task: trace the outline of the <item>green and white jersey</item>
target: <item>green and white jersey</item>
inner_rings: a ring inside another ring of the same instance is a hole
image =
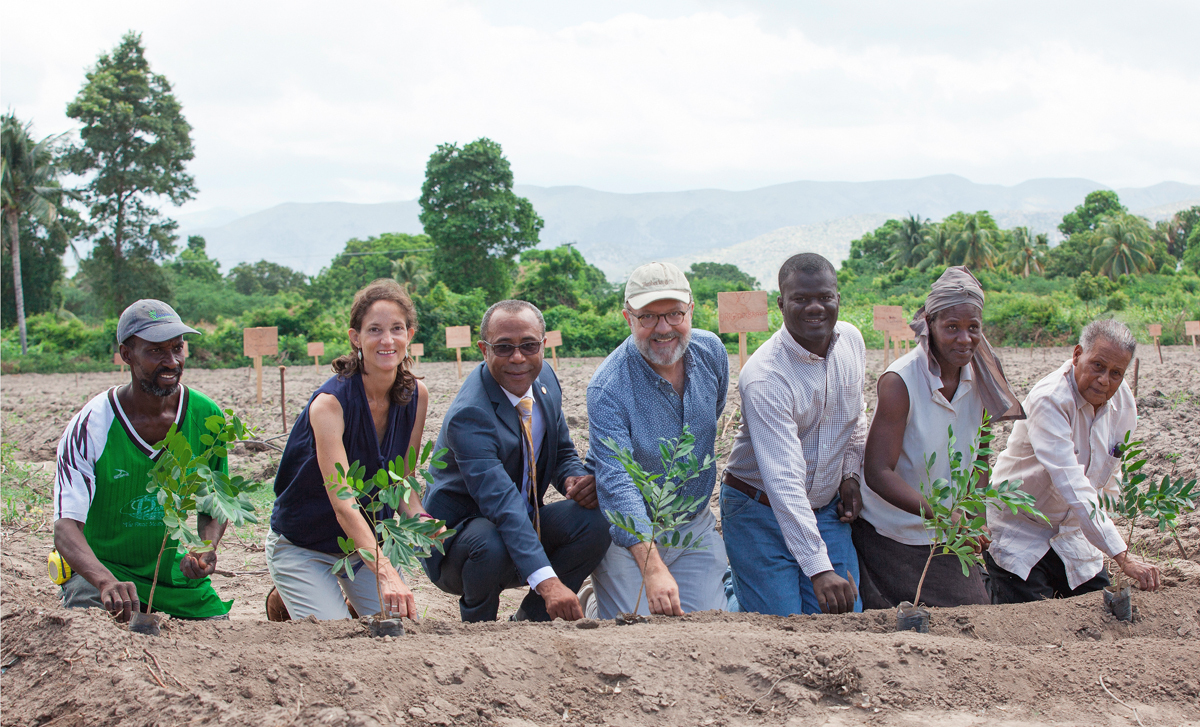
[[[68,518],[84,523],[84,536],[98,559],[120,580],[133,582],[143,603],[148,601],[155,565],[165,532],[162,520],[164,512],[155,495],[147,492],[148,475],[160,453],[138,435],[120,405],[115,387],[93,398],[72,418],[58,446],[54,497],[55,519]],[[223,602],[214,591],[208,578],[188,579],[177,566],[182,557],[176,551],[177,540],[169,539],[163,554],[154,601],[155,610],[186,618],[203,618],[227,613],[233,601]],[[197,452],[205,449],[199,438],[207,432],[204,425],[207,418],[221,413],[219,407],[206,396],[182,385],[175,423]],[[227,459],[214,457],[209,466],[227,473]]]

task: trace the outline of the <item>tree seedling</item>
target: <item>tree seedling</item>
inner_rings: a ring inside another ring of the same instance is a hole
[[[990,429],[991,418],[985,413],[983,421],[975,435],[966,457],[955,448],[956,438],[952,426],[948,428],[949,439],[947,453],[950,463],[949,478],[937,478],[923,488],[931,514],[923,519],[926,528],[932,532],[930,551],[912,603],[901,604],[899,622],[904,630],[921,625],[911,619],[918,618],[925,626],[916,630],[926,631],[928,627],[928,612],[919,607],[921,590],[932,559],[938,553],[956,555],[965,578],[970,576],[970,566],[983,564],[979,542],[986,534],[986,509],[989,503],[1007,507],[1014,513],[1024,512],[1046,521],[1045,516],[1034,507],[1036,498],[1019,489],[1023,481],[1018,479],[981,485],[981,481],[989,471],[987,460],[994,452],[987,446],[995,438]],[[936,451],[926,458],[926,474],[931,472],[937,457]]]
[[[149,474],[147,491],[154,494],[163,510],[164,536],[156,563],[145,614],[136,613],[130,624],[130,630],[158,635],[158,616],[151,613],[163,554],[168,540],[174,539],[178,554],[189,553],[196,556],[213,550],[212,541],[204,540],[187,525],[192,512],[204,513],[222,523],[233,523],[235,527],[249,523],[256,523],[255,508],[247,495],[263,485],[239,476],[232,476],[213,468],[213,458],[227,458],[229,445],[255,433],[227,408],[224,415],[216,414],[205,419],[206,433],[199,438],[205,449],[198,454],[194,453],[191,443],[173,423],[164,439],[155,446],[160,454]]]
[[[343,555],[332,567],[333,574],[343,573],[352,581],[355,576],[353,559],[357,554],[362,560],[374,563],[382,556],[387,558],[393,567],[414,573],[419,567],[419,559],[428,557],[435,546],[442,553],[444,541],[457,531],[445,528],[445,521],[406,516],[400,503],[411,503],[413,497],[421,498],[422,489],[417,474],[428,483],[433,483],[429,467],[444,469],[447,465],[441,459],[449,449],[444,448],[433,453],[433,442],[429,440],[420,454],[414,446],[369,478],[365,478],[366,468],[356,461],[346,469],[339,463],[329,485],[340,499],[352,500],[352,506],[361,512],[377,535],[372,548],[358,546],[351,537],[339,537],[338,542]],[[399,619],[386,618],[380,584],[376,578],[377,594],[382,609],[371,622],[371,633],[378,636],[404,634]]]
[[[1140,484],[1150,478],[1141,471],[1148,459],[1138,457],[1144,452],[1141,441],[1130,441],[1131,433],[1127,431],[1124,440],[1118,443],[1115,448],[1121,460],[1121,475],[1116,496],[1106,492],[1099,493],[1099,506],[1093,506],[1092,519],[1104,519],[1108,513],[1125,517],[1129,523],[1129,534],[1126,539],[1127,545],[1132,543],[1134,527],[1137,517],[1142,516],[1156,519],[1159,532],[1169,532],[1186,560],[1189,556],[1178,536],[1176,528],[1179,516],[1196,509],[1200,491],[1196,490],[1197,479],[1186,480],[1182,477],[1171,480],[1170,475],[1164,475],[1160,483],[1151,480],[1146,492],[1140,492]]]
[[[630,624],[646,620],[636,616],[645,587],[645,570],[653,547],[701,550],[701,538],[688,534],[682,537],[677,530],[693,515],[699,498],[686,497],[681,494],[683,486],[713,465],[715,459],[709,454],[701,464],[693,452],[695,440],[686,424],[680,437],[674,439],[660,438],[660,455],[664,474],[648,474],[629,451],[620,448],[612,438],[601,440],[614,454],[642,496],[646,506],[646,518],[635,518],[613,510],[607,510],[603,513],[610,523],[633,536],[640,543],[648,543],[646,562],[642,564],[643,578],[633,613],[621,614],[616,619],[618,623]]]

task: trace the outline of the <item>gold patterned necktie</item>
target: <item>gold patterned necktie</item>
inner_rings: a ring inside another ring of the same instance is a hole
[[[528,464],[528,480],[526,484],[527,496],[535,522],[535,528],[540,542],[540,510],[538,506],[537,495],[536,460],[532,429],[532,415],[533,399],[529,395],[516,402],[516,408],[519,414],[525,447],[525,458]]]

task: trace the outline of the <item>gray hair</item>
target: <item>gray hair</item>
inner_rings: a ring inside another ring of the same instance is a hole
[[[1081,334],[1079,343],[1085,352],[1091,351],[1098,340],[1103,338],[1129,354],[1131,358],[1136,354],[1137,341],[1126,325],[1114,319],[1098,319],[1085,326]]]
[[[515,314],[528,310],[533,312],[544,335],[546,328],[544,318],[540,310],[534,305],[526,301],[513,299],[499,301],[491,305],[483,316],[480,327],[480,339],[490,342],[488,332],[489,324],[494,312],[499,311]]]

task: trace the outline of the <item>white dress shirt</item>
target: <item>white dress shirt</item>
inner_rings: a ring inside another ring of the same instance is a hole
[[[501,387],[507,397],[515,408],[522,399],[528,398],[533,401],[531,417],[531,427],[533,439],[534,455],[534,465],[540,454],[541,445],[545,437],[546,426],[540,406],[534,396],[534,390],[532,384],[527,391],[521,396],[516,395]],[[527,579],[529,586],[534,589],[543,581],[552,577],[558,577],[551,566],[545,566],[533,572]],[[522,483],[530,483],[529,486],[536,487],[536,483],[532,483],[530,479],[530,464],[525,457],[522,476]],[[525,486],[518,486],[523,493],[527,491]],[[521,417],[518,411],[518,419]]]
[[[809,577],[833,569],[813,511],[829,504],[838,493],[839,484],[848,477],[860,478],[868,424],[864,397],[865,347],[861,333],[852,324],[838,321],[825,358],[805,350],[784,327],[771,336],[748,360],[738,379],[743,418],[726,469],[736,478],[767,493],[789,551],[803,572]]]
[[[1006,449],[998,458],[991,480],[1022,479],[1021,489],[1036,498],[1036,507],[1049,519],[1049,524],[1023,513],[1014,514],[1007,508],[988,507],[987,518],[993,541],[988,551],[999,566],[1024,579],[1051,547],[1061,557],[1072,590],[1102,571],[1103,555],[1116,556],[1127,548],[1110,516],[1092,515],[1099,506],[1099,492],[1105,492],[1114,497],[1119,494],[1119,458],[1114,455],[1115,445],[1136,428],[1136,404],[1129,386],[1123,381],[1116,394],[1096,411],[1080,394],[1075,382],[1072,361],[1068,361],[1033,387],[1023,403],[1029,419],[1015,422]]]

